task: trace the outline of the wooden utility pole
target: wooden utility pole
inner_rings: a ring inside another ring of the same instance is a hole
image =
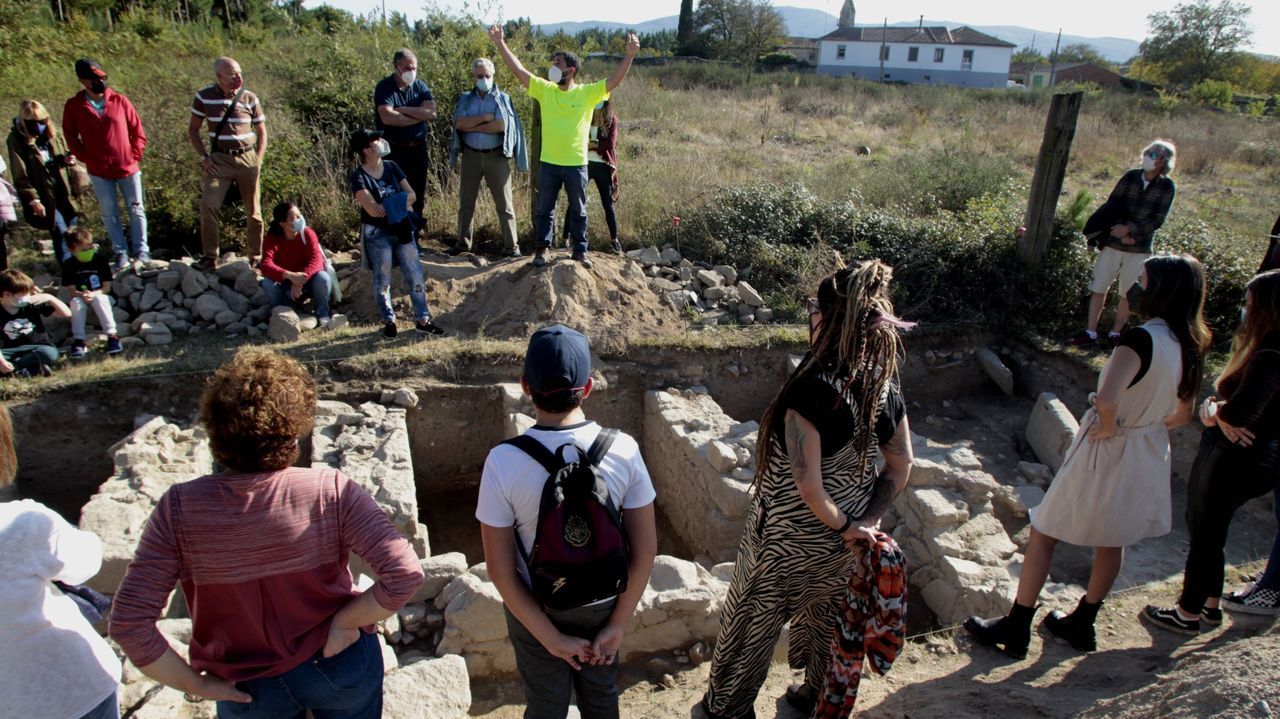
[[[1038,269],[1042,266],[1052,232],[1054,215],[1062,188],[1084,92],[1054,94],[1046,122],[1044,134],[1033,177],[1025,223],[1025,233],[1019,241],[1018,253],[1020,261],[1029,268]]]
[[[535,218],[534,222],[535,232],[540,189],[539,185],[540,163],[540,151],[542,138],[540,108],[538,100],[531,100],[531,110],[527,124],[530,201],[529,217]],[[535,237],[534,246],[537,247],[542,238]]]

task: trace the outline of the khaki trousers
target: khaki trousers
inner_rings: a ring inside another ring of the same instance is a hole
[[[462,151],[460,199],[458,218],[458,247],[469,250],[472,245],[472,223],[481,180],[485,181],[493,199],[502,234],[505,254],[513,254],[519,250],[513,199],[511,162],[499,151],[481,153],[464,147]]]
[[[247,235],[245,244],[248,256],[257,257],[261,255],[263,236],[263,224],[260,205],[260,160],[255,149],[235,156],[220,152],[211,155],[215,168],[214,174],[203,177],[200,213],[200,228],[203,254],[208,257],[219,257],[219,214],[226,195],[233,181],[238,187],[247,218]]]

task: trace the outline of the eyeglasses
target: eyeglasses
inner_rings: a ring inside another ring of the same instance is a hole
[[[817,299],[812,297],[808,297],[803,302],[806,311],[809,316],[820,313],[821,311]]]

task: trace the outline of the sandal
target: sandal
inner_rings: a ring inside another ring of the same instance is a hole
[[[817,703],[817,698],[814,691],[805,684],[790,685],[786,690],[784,696],[785,701],[794,709],[806,715],[811,714]]]

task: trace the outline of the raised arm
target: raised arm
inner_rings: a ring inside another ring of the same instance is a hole
[[[497,48],[505,64],[524,88],[528,89],[532,74],[523,65],[505,43],[503,27],[499,24],[492,25],[488,32],[490,38]]]
[[[638,52],[640,45],[639,40],[635,33],[629,33],[628,36],[625,56],[613,73],[607,80],[606,85],[607,90],[611,93],[620,85],[628,72],[634,58]]]

